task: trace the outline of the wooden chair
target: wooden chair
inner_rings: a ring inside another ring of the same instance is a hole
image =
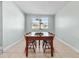
[[[50,40],[43,40],[43,45],[42,45],[44,53],[45,53],[46,49],[50,49],[51,48],[51,44]],[[49,32],[49,34],[54,35],[55,38],[55,34]]]
[[[29,49],[33,49],[35,53],[36,45],[36,40],[31,40],[29,41],[28,42],[28,47]],[[27,33],[25,34],[28,35],[31,33],[31,32]],[[26,48],[25,49],[26,51]]]
[[[29,49],[33,49],[35,53],[36,45],[36,41],[34,40],[30,40],[28,46]]]

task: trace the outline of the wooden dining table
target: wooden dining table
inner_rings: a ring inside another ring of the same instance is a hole
[[[31,33],[27,33],[24,35],[26,42],[26,47],[25,48],[26,52],[24,53],[26,53],[26,57],[28,57],[28,45],[30,40],[49,40],[50,41],[51,51],[51,57],[53,57],[54,49],[53,44],[54,36],[56,36],[52,33],[48,32],[39,32],[41,33],[35,32],[29,32]]]

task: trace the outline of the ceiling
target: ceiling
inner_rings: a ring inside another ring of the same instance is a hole
[[[69,1],[15,1],[14,3],[24,12],[30,14],[39,14],[52,15],[54,14],[63,8],[68,2]]]

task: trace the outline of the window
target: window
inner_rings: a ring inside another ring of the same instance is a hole
[[[32,29],[48,29],[48,17],[40,17],[42,18],[33,17],[32,20]]]

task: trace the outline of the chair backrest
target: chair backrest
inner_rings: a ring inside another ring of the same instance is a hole
[[[55,34],[51,32],[47,32],[50,34],[54,36],[55,38]]]

